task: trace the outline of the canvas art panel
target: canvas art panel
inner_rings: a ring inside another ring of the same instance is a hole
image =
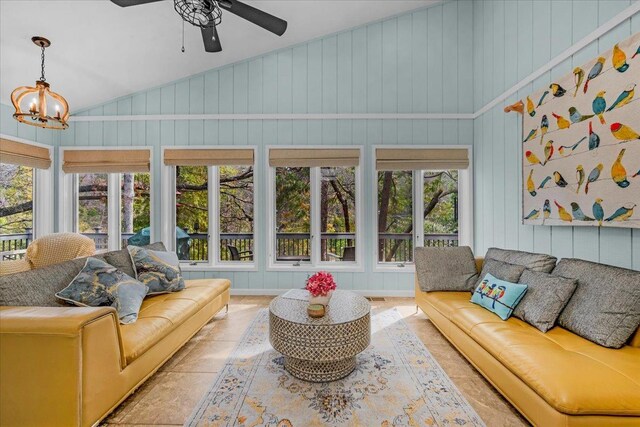
[[[640,228],[640,135],[640,42],[640,33],[637,33],[582,66],[576,67],[570,73],[524,99],[522,148],[523,164],[523,194],[522,213],[523,223],[533,225],[556,225]]]

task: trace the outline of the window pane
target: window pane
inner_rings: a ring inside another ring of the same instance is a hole
[[[101,251],[108,250],[108,174],[97,174],[87,173],[77,175],[78,181],[78,218],[77,231],[93,239],[96,245],[96,250]]]
[[[131,243],[138,246],[145,245],[150,243],[150,173],[123,173],[121,177],[120,190],[121,188],[121,246],[125,248],[131,238]]]
[[[208,205],[208,166],[176,166],[176,247],[178,255],[181,260],[188,260],[197,262],[208,260],[208,226],[209,222]]]
[[[392,263],[411,262],[413,258],[413,183],[411,171],[380,171],[378,175],[378,261]]]
[[[310,178],[310,168],[277,167],[276,172],[276,249],[276,261],[295,262],[301,262],[310,261],[311,252],[310,237],[310,197],[311,193]]]
[[[239,166],[220,166],[219,170],[220,202],[219,222],[220,238],[220,261],[234,261],[249,262],[253,261],[253,224],[254,218],[253,167]]]
[[[342,167],[328,168],[323,166],[321,173],[320,221],[322,234],[321,247],[321,261],[338,261],[355,262],[356,233],[356,202],[355,167],[346,168]]]
[[[424,246],[458,246],[458,170],[448,170],[446,171],[424,171]]]
[[[0,168],[0,208],[2,212],[0,216],[0,234],[2,238],[0,250],[1,256],[0,261],[22,258],[25,250],[32,239],[33,223],[33,169],[27,167],[1,163]]]

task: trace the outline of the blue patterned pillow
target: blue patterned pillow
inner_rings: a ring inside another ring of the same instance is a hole
[[[527,291],[527,284],[518,284],[498,279],[491,274],[487,273],[481,282],[476,288],[471,299],[471,302],[479,305],[498,315],[501,319],[506,320],[510,317],[514,309]]]
[[[136,273],[136,278],[149,287],[148,295],[176,292],[184,289],[185,285],[184,280],[182,276],[178,258],[175,252],[157,251],[130,245],[127,248],[131,257]]]
[[[75,305],[96,307],[103,306],[111,306],[116,309],[121,323],[125,324],[134,323],[137,319],[139,310],[148,289],[146,285],[122,272],[115,267],[97,258],[88,257],[83,268],[67,287],[56,293],[55,297]]]

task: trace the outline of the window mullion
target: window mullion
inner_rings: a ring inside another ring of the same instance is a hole
[[[311,264],[314,266],[318,265],[320,261],[321,239],[321,223],[320,219],[321,205],[321,189],[320,176],[321,178],[320,168],[316,167],[310,168],[311,192],[311,207],[310,218],[311,240],[310,244],[311,250]]]
[[[413,234],[414,242],[414,248],[420,246],[424,246],[424,219],[423,215],[424,207],[424,171],[420,170],[413,171],[414,193],[414,198],[413,202],[414,210],[414,236]]]
[[[219,217],[219,168],[216,166],[210,166],[208,169],[208,190],[209,220],[207,237],[208,241],[208,253],[209,257],[208,264],[211,266],[218,263],[219,257],[219,228],[220,224]]]
[[[121,208],[120,203],[121,199],[120,190],[120,174],[116,173],[108,174],[108,225],[107,234],[108,232],[108,250],[120,250],[120,236],[121,228],[120,224]]]

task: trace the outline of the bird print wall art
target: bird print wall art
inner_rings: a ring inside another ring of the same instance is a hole
[[[528,109],[523,116],[522,139],[522,222],[531,225],[551,225],[640,228],[640,90],[640,32],[616,44],[585,64],[578,64],[565,76],[548,81],[539,91],[530,94],[523,100]]]

